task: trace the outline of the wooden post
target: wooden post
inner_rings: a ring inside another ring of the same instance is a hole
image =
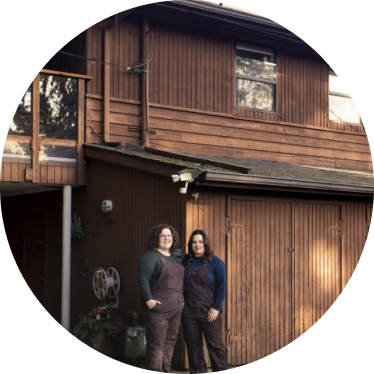
[[[142,78],[142,142],[144,147],[150,147],[149,130],[149,77],[149,73],[143,73]],[[143,18],[142,42],[143,48],[143,60],[144,64],[143,69],[148,70],[149,68],[149,22],[148,18]]]
[[[111,45],[110,36],[110,30],[105,28],[104,33],[104,81],[103,104],[103,139],[104,143],[110,141],[110,117],[109,119],[110,113],[110,64],[109,66]]]
[[[83,153],[84,133],[84,115],[85,93],[85,83],[84,79],[78,79],[78,113],[77,124],[78,128],[77,141],[77,170],[78,176],[77,180],[79,185],[83,185],[85,183],[84,172],[84,157]]]
[[[39,92],[40,76],[39,73],[35,79],[34,78],[32,89],[32,121],[33,125],[32,134],[32,180],[35,184],[40,182],[40,167],[39,163],[40,141],[39,131],[40,127],[40,99]]]

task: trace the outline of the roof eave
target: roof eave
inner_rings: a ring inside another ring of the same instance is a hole
[[[299,189],[303,191],[316,192],[337,193],[350,194],[373,197],[374,193],[374,188],[371,186],[362,186],[342,184],[296,180],[267,177],[254,176],[214,172],[207,171],[204,175],[200,177],[200,183],[231,183],[241,185],[264,186],[276,189],[278,188],[295,189]]]

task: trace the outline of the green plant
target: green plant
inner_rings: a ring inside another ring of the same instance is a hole
[[[93,338],[100,332],[105,332],[108,336],[115,337],[119,335],[125,328],[125,324],[117,309],[99,306],[95,308],[86,316],[79,316],[79,321],[74,327],[72,332],[74,336],[81,340],[85,340],[87,338]]]

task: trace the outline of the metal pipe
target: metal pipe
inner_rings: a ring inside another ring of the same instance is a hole
[[[71,289],[71,217],[72,195],[72,188],[69,184],[63,187],[63,220],[62,255],[62,279],[61,312],[61,323],[64,328],[70,331],[70,311]]]

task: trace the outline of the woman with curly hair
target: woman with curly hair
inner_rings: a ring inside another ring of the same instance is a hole
[[[175,228],[167,224],[159,224],[151,229],[149,236],[147,252],[140,258],[138,273],[138,283],[140,287],[143,299],[143,305],[144,317],[146,328],[146,369],[159,372],[170,372],[171,368],[171,361],[174,347],[177,340],[184,303],[183,286],[184,268],[176,256],[179,243],[179,238],[178,233]]]
[[[191,235],[188,244],[188,252],[181,263],[185,266],[184,286],[185,306],[183,313],[182,320],[184,336],[186,343],[190,369],[190,373],[207,373],[207,365],[204,357],[203,344],[203,336],[204,336],[208,350],[213,372],[220,371],[228,369],[226,350],[223,339],[222,332],[222,306],[224,301],[226,290],[226,272],[224,263],[217,256],[213,255],[213,251],[207,234],[202,230],[194,230]]]

